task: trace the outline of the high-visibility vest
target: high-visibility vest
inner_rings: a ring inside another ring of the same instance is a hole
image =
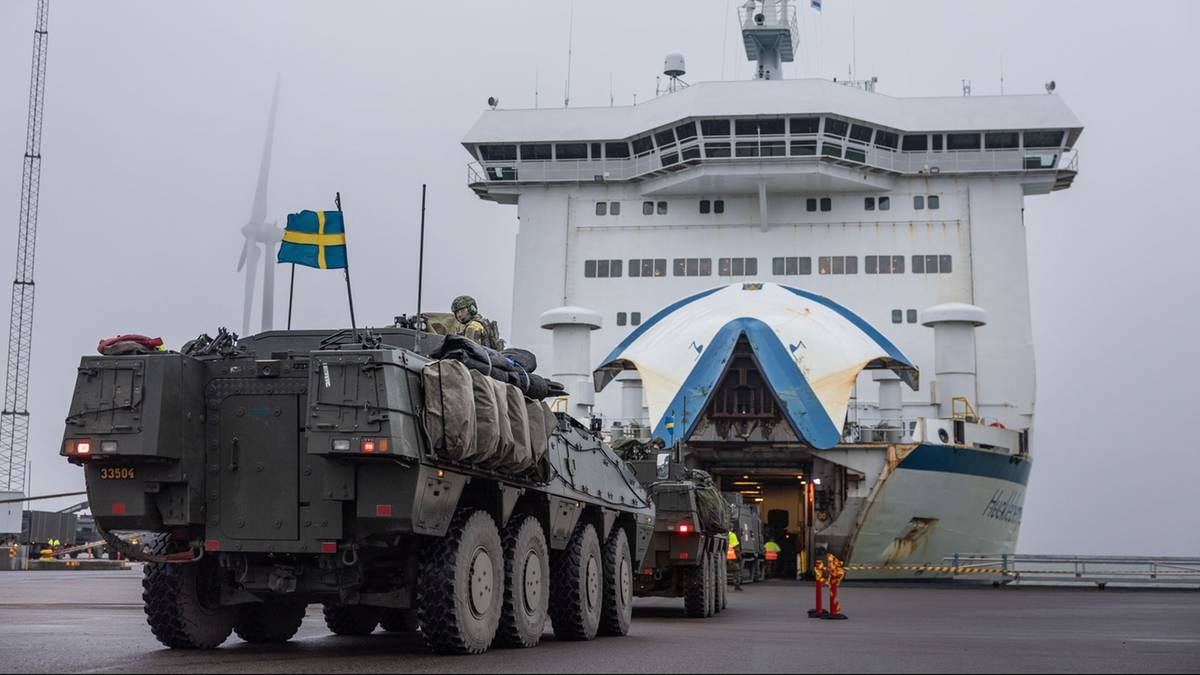
[[[773,561],[778,559],[778,555],[781,549],[774,541],[769,541],[764,545],[765,553],[765,559],[768,561]]]
[[[727,560],[737,560],[737,555],[736,548],[740,543],[736,533],[731,531],[729,534],[727,553]]]

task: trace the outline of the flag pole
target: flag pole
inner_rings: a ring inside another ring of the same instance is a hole
[[[289,298],[288,311],[287,328],[290,332],[292,323],[292,313],[294,293],[295,267],[296,267],[295,263],[291,263],[291,279],[289,289]]]
[[[348,296],[350,315],[353,333],[357,338],[357,333],[349,269],[348,246],[348,241],[347,239],[346,252],[346,265],[344,270]],[[335,194],[335,204],[338,211],[343,216],[343,233],[344,231],[344,214],[341,206],[340,191]]]
[[[416,313],[418,317],[421,315],[422,299],[423,271],[423,259],[425,235],[426,192],[427,185],[423,183],[422,188],[421,219],[420,224],[419,254],[418,277],[417,308]]]

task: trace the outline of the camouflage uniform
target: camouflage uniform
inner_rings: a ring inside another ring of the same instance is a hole
[[[469,296],[456,297],[452,304],[452,310],[455,314],[457,320],[452,330],[452,334],[462,335],[480,345],[498,350],[504,347],[498,336],[488,329],[490,322],[477,311],[475,300]],[[470,312],[470,317],[465,321],[457,317],[457,312],[467,308]]]

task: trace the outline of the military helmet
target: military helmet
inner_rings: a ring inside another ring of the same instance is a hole
[[[475,299],[467,295],[461,295],[456,297],[452,303],[452,311],[456,313],[460,310],[469,308],[472,314],[477,313],[477,307]]]

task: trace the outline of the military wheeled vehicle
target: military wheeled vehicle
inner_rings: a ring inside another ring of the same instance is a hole
[[[734,530],[738,536],[741,551],[740,559],[727,559],[730,576],[741,575],[742,583],[751,583],[763,581],[766,575],[765,543],[760,507],[756,504],[746,504],[741,493],[725,492],[723,496],[730,505]]]
[[[234,631],[247,642],[284,643],[297,632],[309,604],[322,603],[328,629],[339,635],[365,635],[377,630],[418,631],[433,650],[444,653],[481,653],[494,644],[526,648],[538,644],[548,618],[560,640],[626,634],[630,627],[633,579],[653,534],[654,508],[631,470],[593,432],[514,387],[448,358],[434,359],[443,337],[397,326],[372,332],[274,331],[239,341],[233,335],[203,336],[178,352],[82,357],[61,453],[84,469],[91,508],[103,537],[130,558],[145,560],[143,594],[149,626],[160,642],[171,648],[216,648]],[[144,531],[141,547],[132,547],[115,533]]]
[[[654,456],[630,461],[639,480],[651,494],[656,510],[653,537],[634,587],[636,597],[683,597],[687,615],[694,618],[708,618],[725,609],[727,604],[726,587],[727,573],[724,561],[730,525],[729,506],[714,487],[710,476],[702,471],[688,469],[674,460],[668,450]]]

